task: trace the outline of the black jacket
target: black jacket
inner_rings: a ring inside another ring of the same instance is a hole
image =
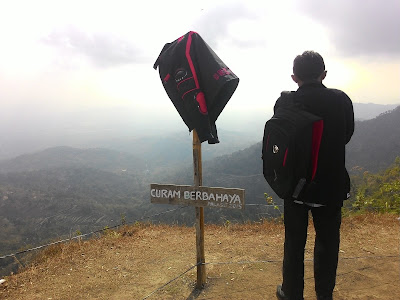
[[[154,65],[155,69],[159,68],[159,72],[160,78],[167,93],[172,102],[190,131],[195,128],[199,136],[201,142],[208,140],[209,144],[219,143],[215,122],[236,89],[240,79],[229,69],[201,37],[197,32],[190,31],[178,39],[170,43],[165,44],[161,52]]]
[[[350,191],[350,181],[349,176],[345,167],[345,146],[350,140],[354,131],[354,115],[352,101],[343,91],[327,88],[321,83],[315,82],[302,85],[295,93],[295,101],[303,105],[304,109],[323,118],[324,122],[324,128],[320,148],[318,160],[318,166],[314,182],[304,194],[301,201],[328,205],[343,206],[343,200],[347,199]],[[283,106],[291,105],[290,100],[282,95],[276,102],[274,109],[274,113],[278,107]]]

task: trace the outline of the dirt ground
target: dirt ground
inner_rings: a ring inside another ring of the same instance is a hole
[[[196,290],[196,267],[189,269],[196,263],[195,228],[190,227],[142,224],[123,228],[116,232],[112,231],[100,237],[85,241],[67,243],[51,247],[40,253],[39,259],[35,264],[16,275],[5,277],[6,281],[0,285],[0,299],[187,299],[275,299],[276,285],[281,282],[281,269],[283,249],[284,229],[282,224],[270,220],[263,223],[239,225],[232,224],[223,226],[205,225],[205,249],[207,282],[203,290]],[[399,221],[396,215],[368,215],[343,218],[342,238],[336,288],[334,292],[334,299],[400,299],[400,257],[399,252],[400,238]],[[311,224],[306,248],[305,277],[305,299],[315,299],[312,256],[314,231]]]

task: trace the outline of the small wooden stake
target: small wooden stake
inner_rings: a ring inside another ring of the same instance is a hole
[[[205,260],[204,241],[204,207],[196,207],[196,241],[197,263],[197,280],[196,289],[202,289],[206,282]],[[201,147],[201,143],[198,137],[196,130],[194,128],[193,133],[193,154],[194,176],[194,186],[202,186],[202,168]]]

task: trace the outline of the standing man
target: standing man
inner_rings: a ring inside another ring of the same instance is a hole
[[[314,266],[315,288],[318,300],[331,300],[335,285],[340,239],[341,209],[344,200],[350,196],[350,179],[345,167],[345,145],[349,142],[354,130],[354,116],[352,103],[349,97],[342,91],[325,87],[322,83],[327,74],[323,58],[319,53],[312,51],[306,51],[302,54],[297,56],[294,61],[292,78],[299,86],[293,97],[287,97],[284,92],[276,102],[274,112],[280,107],[292,105],[294,101],[302,106],[306,110],[323,118],[324,126],[318,159],[318,166],[313,184],[297,200],[290,198],[284,200],[284,213],[285,235],[283,269],[283,283],[277,287],[276,297],[281,300],[296,300],[303,299],[304,281],[304,252],[307,236],[308,219],[310,210],[312,215],[316,234],[314,252]]]

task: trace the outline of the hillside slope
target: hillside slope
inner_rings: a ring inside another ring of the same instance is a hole
[[[394,109],[400,104],[385,104],[363,103],[359,103],[353,102],[354,113],[357,120],[367,120],[372,119],[378,116],[378,115]]]
[[[100,238],[58,245],[41,252],[36,263],[19,274],[6,277],[6,282],[0,285],[0,299],[145,299],[255,299],[275,299],[275,288],[281,281],[281,262],[283,250],[284,229],[282,223],[271,221],[253,224],[221,226],[211,225],[205,227],[205,248],[207,283],[203,291],[194,290],[196,279],[196,268],[190,269],[196,261],[195,238],[195,231],[193,227],[188,227],[144,224],[121,228],[118,232],[111,231]],[[398,246],[400,241],[398,232],[399,224],[396,216],[391,214],[379,215],[368,214],[343,218],[342,237],[336,287],[334,293],[334,300],[368,299],[383,300],[396,300],[400,292],[400,282],[398,278],[398,271],[400,267]],[[315,299],[312,264],[314,230],[310,224],[306,249],[305,276],[305,299]]]
[[[347,162],[350,169],[355,166],[360,166],[370,171],[376,171],[385,169],[393,162],[397,156],[400,156],[400,105],[398,107],[373,119],[356,123],[354,135],[347,148]]]
[[[132,174],[118,174],[84,167],[76,168],[69,167],[14,173],[0,174],[0,225],[2,229],[0,233],[0,255],[14,251],[21,247],[30,247],[61,236],[71,235],[77,231],[86,232],[119,223],[122,216],[127,216],[131,219],[140,217],[144,210],[140,208],[143,203],[141,191],[148,186],[142,184],[142,178]]]
[[[60,146],[33,153],[18,156],[12,159],[0,161],[0,173],[33,171],[38,170],[57,168],[85,167],[90,168],[95,168],[100,170],[118,173],[125,172],[138,174],[144,171],[146,167],[144,161],[131,154],[123,152],[101,148],[97,148],[81,149],[63,146]]]

